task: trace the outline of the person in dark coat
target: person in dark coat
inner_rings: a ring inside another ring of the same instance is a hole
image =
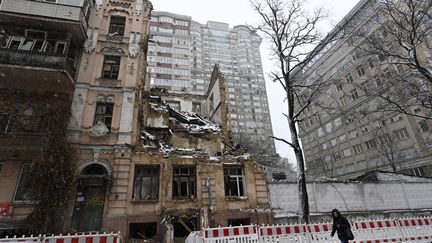
[[[331,235],[332,238],[337,230],[338,239],[339,238],[340,239],[342,243],[348,243],[350,239],[349,233],[350,235],[350,232],[352,237],[351,229],[350,231],[351,226],[349,222],[346,218],[342,216],[338,209],[333,209],[332,211],[333,225]]]

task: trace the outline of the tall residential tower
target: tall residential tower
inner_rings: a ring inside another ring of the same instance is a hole
[[[214,65],[217,63],[227,82],[228,92],[229,123],[232,135],[238,141],[251,144],[252,140],[265,148],[266,153],[275,154],[274,140],[269,137],[273,135],[259,48],[262,39],[256,33],[246,26],[237,26],[230,28],[228,24],[224,23],[209,21],[204,25],[190,19],[192,17],[165,12],[153,12],[151,17],[150,28],[151,41],[149,45],[148,59],[149,65],[148,70],[151,74],[151,80],[152,86],[166,89],[175,92],[181,92],[201,95],[206,93]],[[186,108],[178,107],[179,111]],[[197,107],[194,111],[200,113]],[[175,107],[179,104],[171,104]]]

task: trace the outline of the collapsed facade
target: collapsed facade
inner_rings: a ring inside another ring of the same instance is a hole
[[[226,123],[222,104],[226,101],[225,96],[219,96],[223,91],[223,79],[216,65],[213,75],[212,84],[207,96],[198,97],[180,93],[153,91],[144,93],[143,104],[143,118],[141,130],[141,138],[136,147],[135,180],[133,186],[133,194],[131,204],[128,208],[136,215],[145,214],[146,218],[135,216],[133,222],[129,224],[129,233],[131,237],[142,238],[140,235],[151,237],[159,232],[165,236],[170,235],[166,232],[173,228],[174,238],[184,239],[192,231],[211,226],[220,226],[256,223],[268,223],[272,220],[268,200],[266,182],[261,168],[256,162],[254,158],[238,147],[232,147],[232,143],[227,135],[227,128],[219,125]],[[202,114],[213,114],[214,119],[211,121],[194,112],[179,112],[172,108],[167,100],[174,100],[183,103],[200,102],[203,107],[216,107],[210,110],[202,109]],[[149,226],[158,230],[151,232],[141,232]],[[208,101],[210,96],[217,97],[213,100]],[[217,100],[213,105],[208,103]]]
[[[78,16],[77,20],[54,23],[52,18],[44,19],[46,26],[59,26],[62,22],[68,29],[60,35],[66,38],[64,42],[51,40],[51,35],[45,32],[41,48],[37,38],[28,45],[31,32],[23,29],[24,36],[7,35],[7,44],[2,44],[1,51],[9,53],[0,57],[2,92],[16,92],[20,86],[40,92],[44,90],[41,95],[26,94],[28,98],[41,100],[40,111],[46,109],[55,100],[64,100],[71,113],[68,132],[69,139],[76,147],[76,170],[77,186],[72,196],[74,200],[59,223],[63,232],[96,231],[121,231],[127,239],[140,239],[170,242],[176,238],[183,239],[190,231],[212,226],[271,222],[266,184],[261,167],[239,147],[233,147],[229,131],[226,88],[224,79],[216,66],[211,78],[209,91],[204,95],[167,92],[159,89],[149,89],[150,76],[145,73],[148,36],[148,23],[152,7],[151,2],[139,0],[133,1],[117,0],[113,1],[85,1],[83,6],[71,6],[71,9],[82,9],[85,16]],[[24,137],[12,132],[9,119],[2,110],[1,125],[3,130],[1,139],[7,139],[1,144],[0,171],[0,231],[18,229],[37,203],[37,199],[25,195],[31,195],[25,187],[26,172],[31,166],[35,154],[41,153],[36,141],[44,132],[29,137],[28,131],[23,132]],[[18,17],[10,13],[11,1],[2,1],[0,15],[4,23],[12,23]],[[18,114],[23,114],[19,121],[30,119],[35,108],[21,107],[13,111]],[[45,4],[47,8],[60,3],[54,3],[20,0],[28,6],[35,4]],[[14,55],[30,55],[25,65],[15,59]],[[33,80],[36,75],[44,78],[48,85],[40,85]],[[188,108],[187,112],[175,110],[178,103]],[[32,15],[24,23],[30,25],[36,16]],[[13,26],[2,25],[2,30],[10,30]],[[38,123],[41,128],[46,124],[43,119]],[[22,124],[21,128],[29,128],[29,123]],[[28,17],[29,13],[23,11],[22,15]]]

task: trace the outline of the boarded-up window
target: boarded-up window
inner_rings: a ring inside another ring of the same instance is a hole
[[[157,200],[159,192],[159,178],[160,170],[159,166],[135,166],[134,183],[134,187],[133,198],[137,200]]]

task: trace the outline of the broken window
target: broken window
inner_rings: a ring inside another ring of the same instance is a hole
[[[159,192],[159,178],[160,170],[159,166],[135,166],[134,183],[134,187],[133,198],[136,200],[157,200]]]
[[[113,35],[117,35],[122,36],[124,35],[125,26],[126,18],[122,16],[111,16],[109,30],[109,34]]]
[[[241,218],[239,219],[228,219],[227,222],[228,226],[239,226],[250,225],[251,223],[251,222],[250,218]]]
[[[195,114],[200,114],[201,112],[201,103],[197,102],[193,102],[192,105],[192,112],[197,113]]]
[[[174,167],[173,172],[173,199],[189,198],[193,199],[195,197],[196,193],[196,171],[195,167]]]
[[[14,202],[28,202],[35,201],[36,197],[35,196],[29,189],[29,179],[31,167],[31,163],[23,163],[21,169],[20,176],[19,174],[18,182],[16,190],[14,197]]]
[[[94,123],[95,126],[100,120],[106,126],[108,130],[110,130],[112,121],[113,109],[114,104],[113,103],[97,102],[96,107]]]
[[[172,109],[178,112],[182,111],[181,110],[180,103],[179,101],[166,101],[167,105]]]
[[[131,239],[152,239],[156,238],[157,232],[157,227],[158,223],[156,222],[149,222],[147,223],[133,223],[129,224],[129,234]]]
[[[225,196],[230,197],[237,197],[246,196],[245,179],[244,174],[243,167],[239,166],[229,166],[224,168],[224,174],[225,192]]]
[[[104,59],[102,74],[103,79],[104,78],[111,79],[116,79],[118,78],[120,63],[121,57],[119,56],[105,56]]]

